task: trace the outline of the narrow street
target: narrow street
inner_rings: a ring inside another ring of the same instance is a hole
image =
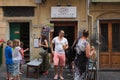
[[[27,68],[25,64],[23,67],[24,72],[25,73],[21,74],[21,80],[53,80],[54,74],[53,68],[49,69],[49,74],[47,75],[42,75],[42,74],[37,78],[31,76],[30,78],[26,78],[26,68]],[[6,73],[5,70],[5,66],[1,66],[0,69],[0,80],[5,80]],[[63,74],[64,78],[64,80],[73,80],[73,77],[70,75],[69,74],[68,70],[66,68]],[[30,72],[33,73],[34,71],[32,68]],[[59,78],[58,80],[60,80]]]
[[[102,80],[120,80],[120,71],[99,71],[99,78],[97,79]],[[41,75],[37,78],[35,78],[31,76],[31,78],[26,78],[26,65],[23,66],[24,74],[21,74],[21,80],[53,80],[54,74],[53,68],[49,69],[49,74],[47,75]],[[64,69],[64,74],[63,72],[64,80],[74,80],[72,76],[71,74],[70,76],[68,69]],[[5,80],[6,72],[5,73],[6,69],[5,71],[5,66],[1,66],[0,69],[0,80]],[[32,70],[31,68],[31,72],[34,72]],[[58,80],[60,80],[59,78]]]

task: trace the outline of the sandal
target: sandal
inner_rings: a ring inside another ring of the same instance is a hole
[[[63,76],[60,76],[60,80],[64,80]]]
[[[9,80],[7,77],[6,80]]]
[[[14,80],[14,78],[6,78],[6,80]]]
[[[14,80],[14,78],[10,78],[9,80]]]
[[[42,74],[44,75],[48,75],[49,72],[47,71]]]
[[[58,79],[58,75],[55,75],[54,80],[57,80]]]

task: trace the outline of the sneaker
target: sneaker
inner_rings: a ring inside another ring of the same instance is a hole
[[[20,71],[19,74],[22,74]]]

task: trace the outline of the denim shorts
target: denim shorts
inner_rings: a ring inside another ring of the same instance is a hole
[[[13,75],[14,69],[14,68],[13,64],[6,64],[7,73],[9,73]]]
[[[15,76],[19,75],[19,72],[20,60],[16,60],[12,61],[14,62],[14,69],[13,76]]]

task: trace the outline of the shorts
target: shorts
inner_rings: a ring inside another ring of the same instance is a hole
[[[23,57],[21,61],[20,59],[20,64],[24,64],[25,62],[24,58]]]
[[[13,75],[14,69],[14,68],[13,64],[6,64],[7,73],[9,73]]]
[[[54,59],[53,57],[54,65],[58,66],[60,63],[60,66],[65,66],[65,61],[66,63],[65,59],[66,60],[65,54],[54,53]]]
[[[13,76],[15,76],[19,75],[19,70],[20,72],[19,68],[20,64],[20,60],[15,60],[13,61],[14,63],[14,69]]]

